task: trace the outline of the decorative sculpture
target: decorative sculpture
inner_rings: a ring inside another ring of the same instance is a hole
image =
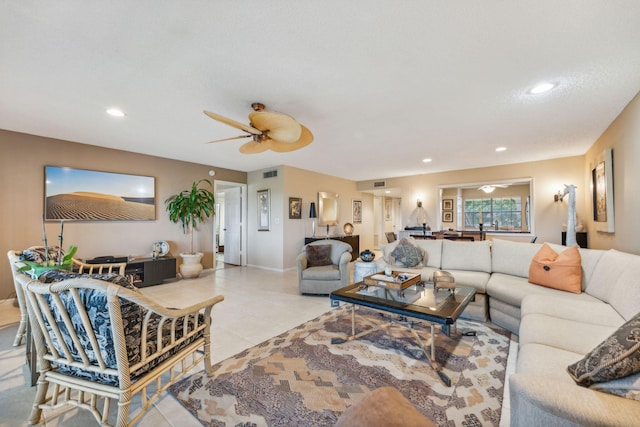
[[[576,186],[571,184],[569,185],[565,184],[565,188],[563,193],[562,198],[567,195],[569,196],[568,209],[568,214],[566,236],[566,247],[572,246],[577,244],[576,237],[576,222],[575,199],[575,192]]]

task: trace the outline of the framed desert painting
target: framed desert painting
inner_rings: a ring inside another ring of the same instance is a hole
[[[44,216],[46,220],[110,221],[129,221],[156,220],[155,197],[155,177],[53,166],[46,165],[45,170],[45,187]]]

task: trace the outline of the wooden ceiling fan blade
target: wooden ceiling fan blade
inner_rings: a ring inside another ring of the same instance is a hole
[[[226,124],[254,135],[259,135],[263,133],[262,131],[253,127],[222,116],[221,115],[204,110],[204,113],[209,117],[215,120]]]
[[[271,142],[269,141],[261,142],[251,141],[244,144],[240,147],[239,151],[244,154],[255,154],[263,152],[271,148]]]
[[[207,144],[212,143],[226,141],[240,139],[249,138],[252,136],[250,135],[241,135],[243,136],[239,136],[221,139],[211,141],[207,142]]]
[[[295,142],[289,143],[274,139],[271,139],[271,150],[278,152],[288,152],[297,150],[306,146],[310,144],[313,140],[313,134],[309,131],[310,130],[301,124],[301,135],[299,139]]]
[[[252,126],[266,133],[271,139],[281,141],[285,143],[292,143],[296,142],[300,139],[302,131],[301,126],[295,119],[287,115],[280,113],[276,113],[268,111],[259,111],[248,114],[251,122]]]

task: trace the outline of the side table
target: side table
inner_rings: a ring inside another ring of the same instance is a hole
[[[354,262],[354,274],[353,283],[362,282],[365,276],[374,274],[379,270],[375,262],[366,262],[358,260]]]

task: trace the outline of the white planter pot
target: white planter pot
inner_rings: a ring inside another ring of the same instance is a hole
[[[200,261],[203,255],[203,253],[198,252],[194,254],[184,253],[179,254],[182,259],[182,262],[179,268],[181,276],[185,279],[193,278],[197,278],[202,273],[203,267]]]

